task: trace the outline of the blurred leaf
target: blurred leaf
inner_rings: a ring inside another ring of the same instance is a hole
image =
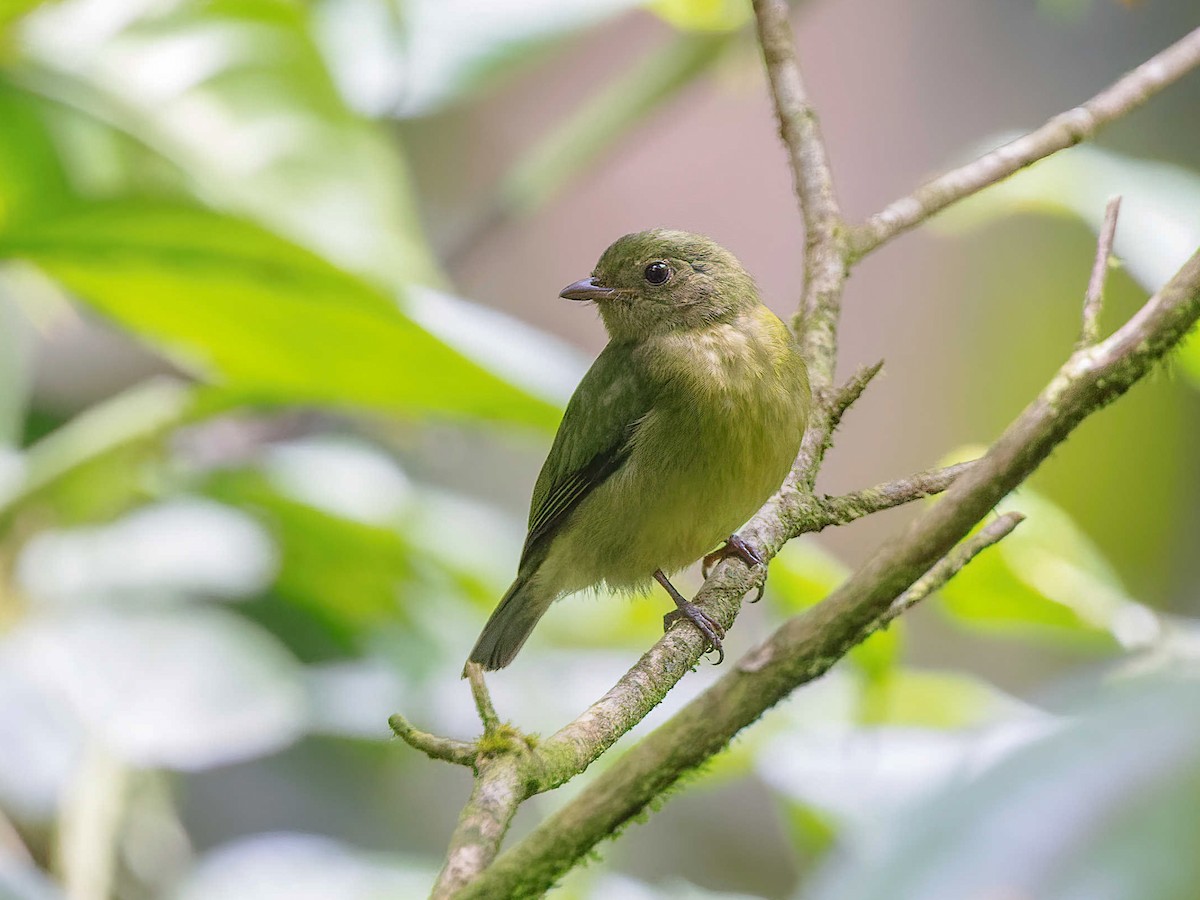
[[[72,114],[60,118],[74,130],[62,148],[74,181],[103,196],[187,191],[206,203],[248,217],[346,267],[390,285],[444,282],[426,241],[402,150],[391,136],[350,109],[332,78],[314,22],[314,6],[285,0],[179,3],[166,8],[131,9],[122,4],[64,4],[37,16],[24,32],[23,55],[12,71],[23,87]],[[364,49],[356,45],[350,52],[356,59]]]
[[[411,572],[409,559],[411,552],[395,529],[362,523],[331,514],[280,494],[261,473],[247,470],[216,473],[206,489],[213,497],[256,514],[277,538],[281,560],[274,590],[289,601],[308,608],[341,631],[348,625],[355,631],[381,621],[395,620],[405,613],[399,599],[399,586]]]
[[[406,297],[405,311],[416,323],[447,344],[506,380],[534,396],[564,407],[588,368],[589,362],[578,350],[556,336],[536,329],[520,320],[501,311],[472,303],[442,292],[414,286]]]
[[[222,381],[230,393],[247,401],[321,403],[382,409],[414,415],[455,415],[550,427],[559,419],[555,407],[518,391],[442,344],[404,317],[389,297],[362,281],[254,225],[197,208],[110,202],[0,234],[0,255],[30,260],[106,315],[159,344],[176,357]]]
[[[1108,199],[1120,194],[1122,202],[1114,246],[1115,256],[1147,293],[1157,291],[1200,246],[1200,172],[1165,163],[1138,159],[1091,146],[1080,146],[1042,161],[964,202],[936,221],[951,229],[976,227],[1012,213],[1033,211],[1066,215],[1082,220],[1094,233],[1100,229]],[[1176,355],[1193,384],[1200,387],[1200,337],[1191,336]],[[1080,297],[1089,267],[1081,262]]]
[[[0,270],[0,447],[19,445],[24,429],[27,397],[30,385],[31,339],[29,324],[9,292],[9,283]],[[0,497],[4,490],[0,486]]]
[[[1027,714],[975,731],[950,731],[891,726],[848,730],[804,729],[778,735],[758,753],[758,775],[790,800],[813,810],[837,828],[842,849],[861,863],[860,852],[869,852],[877,840],[881,821],[900,816],[912,802],[964,777],[1043,734],[1049,727],[1049,719],[1030,710]],[[925,899],[921,893],[897,895]]]
[[[1025,711],[1027,707],[988,684],[964,674],[905,668],[891,670],[887,675],[872,682],[865,692],[863,721],[870,724],[883,724],[935,729],[953,729],[974,726]]]
[[[174,381],[156,380],[141,385],[91,408],[30,447],[24,455],[22,476],[9,496],[0,496],[0,532],[10,525],[17,509],[31,507],[52,511],[55,522],[62,524],[112,517],[148,495],[147,463],[159,457],[165,432],[185,419],[191,408],[192,393],[184,386]]]
[[[823,600],[849,576],[850,569],[811,538],[802,538],[789,542],[771,563],[766,594],[785,614],[795,615]],[[899,661],[902,650],[902,622],[894,622],[887,629],[876,631],[865,641],[852,648],[847,657],[869,684],[888,675]]]
[[[1154,612],[1128,597],[1116,573],[1084,532],[1062,509],[1030,489],[1022,488],[1019,494],[1004,501],[998,509],[1018,509],[1028,517],[1023,526],[987,553],[979,556],[939,592],[938,606],[957,624],[991,634],[1048,640],[1086,650],[1100,651],[1122,645],[1129,648],[1149,645],[1160,636],[1160,626]]]
[[[637,0],[497,0],[482,4],[467,0],[410,0],[401,6],[402,22],[394,21],[383,4],[358,1],[325,4],[323,22],[335,69],[358,107],[374,115],[389,111],[401,117],[426,115],[482,89],[496,86],[498,79],[530,63],[536,49],[569,34],[579,32],[637,4]]]
[[[1200,879],[1200,858],[1194,852],[1194,837],[1200,830],[1200,687],[1194,679],[1178,677],[1174,680],[1120,686],[1055,733],[1017,751],[973,780],[955,783],[914,807],[883,812],[884,827],[869,866],[848,858],[833,866],[818,887],[804,895],[822,900],[867,900],[902,897],[942,900],[981,897],[1078,898],[1138,898],[1142,900],[1190,900]]]
[[[278,750],[298,737],[306,725],[305,697],[297,664],[270,634],[237,615],[213,608],[123,613],[99,609],[68,615],[28,619],[5,636],[0,652],[51,704],[69,711],[126,763],[149,768],[201,769],[235,762]]]
[[[105,600],[125,603],[148,600],[160,602],[190,598],[239,598],[258,592],[273,578],[276,566],[276,551],[268,535],[245,512],[193,497],[177,497],[139,509],[105,525],[39,533],[25,545],[17,563],[17,580],[22,589],[39,601],[65,605]]]
[[[0,895],[6,900],[65,900],[65,896],[53,882],[35,867],[33,863],[20,860],[8,853],[0,857]]]
[[[5,123],[0,130],[0,230],[8,223],[32,212],[44,212],[62,205],[70,195],[67,179],[61,164],[58,149],[49,130],[45,105],[8,82],[0,71],[0,122]],[[0,28],[5,13],[0,12]]]
[[[177,900],[357,900],[424,896],[436,875],[436,867],[424,862],[355,850],[327,837],[285,832],[251,835],[208,851],[172,896]]]
[[[1113,250],[1132,275],[1149,293],[1162,286],[1200,246],[1200,173],[1161,162],[1142,160],[1086,145],[1050,157],[959,204],[936,221],[950,229],[976,227],[1015,212],[1041,212],[1068,215],[1079,219],[1095,232],[1099,230],[1108,200],[1119,194],[1123,201]],[[1081,265],[1080,293],[1081,297],[1090,265]],[[995,139],[1002,144],[1009,136]]]
[[[738,0],[652,0],[648,8],[676,27],[684,30],[718,32],[730,32],[738,30],[751,19],[751,9],[749,5]]]

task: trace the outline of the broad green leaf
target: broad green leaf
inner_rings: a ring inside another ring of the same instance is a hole
[[[1098,232],[1109,198],[1120,195],[1122,200],[1113,253],[1130,274],[1148,293],[1158,290],[1200,246],[1200,172],[1161,162],[1134,158],[1092,146],[1082,146],[1051,157],[969,199],[935,221],[950,229],[973,227],[1013,213],[1032,211],[1072,216]],[[1176,357],[1193,384],[1200,386],[1200,339],[1194,335],[1184,342]],[[1081,292],[1087,270],[1081,269]]]
[[[1190,900],[1200,880],[1200,857],[1194,853],[1195,836],[1200,830],[1200,690],[1195,678],[1177,674],[1173,679],[1115,685],[1048,735],[1021,748],[973,778],[959,778],[914,806],[888,809],[867,801],[879,824],[868,865],[850,856],[837,859],[803,896],[820,900],[879,900],[903,897],[942,900],[981,897],[1051,898],[1069,900],[1104,897],[1146,900]]]
[[[88,133],[73,136],[67,148],[74,182],[101,182],[105,197],[139,191],[186,191],[210,204],[251,219],[356,272],[368,272],[379,284],[445,284],[426,241],[401,146],[382,128],[358,115],[342,98],[318,39],[313,5],[284,0],[220,1],[135,10],[120,4],[70,4],[53,7],[33,18],[23,35],[23,55],[14,72],[24,86],[74,114],[66,120]],[[122,140],[116,149],[97,132],[97,124]],[[147,182],[147,170],[171,175]],[[114,157],[97,173],[96,158]],[[73,152],[83,137],[84,152]]]
[[[555,406],[522,393],[466,359],[412,323],[384,292],[248,222],[193,207],[114,202],[19,227],[0,235],[0,256],[29,260],[106,316],[158,345],[181,364],[221,384],[229,393],[248,402],[311,403],[382,410],[399,414],[467,417],[549,427],[559,418]]]
[[[1027,516],[1023,526],[974,561],[939,591],[939,607],[957,624],[990,634],[1047,640],[1091,650],[1143,647],[1157,640],[1161,627],[1154,612],[1129,597],[1115,572],[1089,538],[1065,511],[1027,487],[1003,502],[999,509],[1018,509]]]
[[[62,166],[58,149],[49,130],[49,105],[15,87],[0,73],[0,159],[0,230],[10,222],[34,212],[43,213],[62,205],[70,195],[67,178]]]
[[[255,515],[275,536],[280,556],[279,571],[273,590],[286,600],[306,608],[338,629],[351,633],[376,623],[394,621],[405,615],[400,600],[400,585],[411,573],[411,551],[396,530],[354,521],[279,494],[259,472],[242,471],[218,473],[211,478],[207,491],[211,496]]]
[[[32,603],[65,607],[79,604],[145,602],[161,605],[200,598],[241,598],[257,593],[273,579],[277,563],[274,545],[264,530],[245,512],[194,497],[177,497],[139,508],[111,522],[83,528],[57,529],[37,533],[23,548],[17,564],[17,581]]]

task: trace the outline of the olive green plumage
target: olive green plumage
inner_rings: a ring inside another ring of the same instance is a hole
[[[551,603],[566,594],[598,585],[622,592],[644,589],[659,568],[668,575],[694,562],[747,520],[781,484],[797,454],[811,400],[805,367],[789,329],[761,301],[753,281],[732,254],[705,237],[677,231],[655,230],[622,236],[604,252],[591,277],[564,290],[561,296],[595,301],[611,339],[573,394],[534,490],[526,542],[516,578],[486,625],[469,659],[490,670],[508,665]]]

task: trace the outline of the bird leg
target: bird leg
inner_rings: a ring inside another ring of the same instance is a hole
[[[702,558],[702,575],[706,579],[714,566],[722,560],[732,557],[738,558],[750,569],[760,565],[765,565],[765,561],[757,550],[735,533],[730,535],[723,546]],[[753,603],[761,600],[765,589],[765,575],[763,582],[759,584]]]
[[[706,637],[711,649],[716,650],[719,655],[717,666],[724,660],[724,654],[721,639],[725,634],[724,627],[698,606],[684,598],[669,581],[660,568],[654,572],[654,577],[667,592],[678,608],[664,616],[664,631],[668,630],[679,618],[685,618],[692,622]]]

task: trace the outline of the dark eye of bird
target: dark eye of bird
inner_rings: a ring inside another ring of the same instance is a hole
[[[661,285],[667,281],[670,275],[670,270],[666,263],[659,261],[650,264],[646,267],[643,274],[646,281],[653,285]]]

